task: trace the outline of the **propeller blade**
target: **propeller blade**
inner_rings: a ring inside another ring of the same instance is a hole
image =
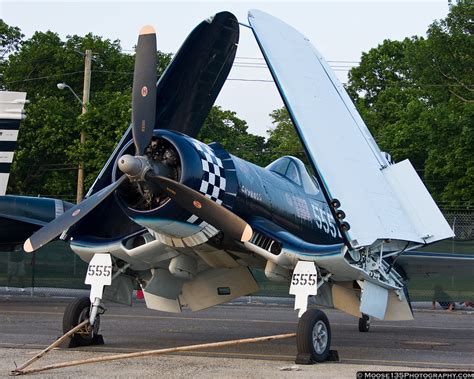
[[[154,28],[150,26],[144,26],[140,31],[136,52],[132,96],[132,113],[133,135],[137,156],[143,155],[145,149],[151,140],[155,123],[156,95],[156,85],[157,81],[156,70],[157,61],[156,56],[157,52],[156,43],[156,36]]]
[[[150,170],[147,174],[147,179],[154,182],[159,186],[184,209],[194,214],[222,231],[231,238],[244,242],[251,240],[253,231],[249,224],[229,210],[200,193],[180,183],[165,177],[154,175]]]
[[[66,212],[43,227],[36,232],[27,240],[25,242],[23,247],[26,252],[32,252],[36,250],[52,240],[69,228],[89,213],[115,190],[128,176],[124,175],[118,179],[118,180],[70,209]]]

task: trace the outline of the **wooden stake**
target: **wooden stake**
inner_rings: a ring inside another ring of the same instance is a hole
[[[11,372],[11,375],[18,375],[29,374],[54,369],[75,366],[79,365],[117,360],[132,358],[146,357],[147,356],[196,350],[206,348],[212,348],[237,345],[249,343],[253,343],[265,341],[285,339],[295,337],[297,333],[291,333],[289,334],[284,334],[235,340],[201,344],[154,350],[145,351],[141,352],[129,353],[92,358],[59,363],[33,369],[23,370],[23,365],[22,367]]]
[[[87,319],[75,327],[58,339],[52,344],[39,353],[22,365],[11,372],[10,375],[20,375],[16,373],[22,371],[28,366],[42,357],[47,353],[60,344],[64,341],[89,323],[89,320]]]

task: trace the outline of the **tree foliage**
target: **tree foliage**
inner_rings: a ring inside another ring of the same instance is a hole
[[[75,200],[77,168],[80,161],[84,164],[86,189],[90,186],[129,124],[131,116],[131,89],[133,78],[134,56],[122,52],[119,41],[113,41],[89,34],[83,37],[75,35],[62,40],[55,32],[36,32],[30,39],[24,40],[19,29],[1,23],[2,33],[2,48],[10,54],[1,69],[2,83],[8,90],[26,91],[30,103],[26,108],[26,120],[22,122],[9,188],[10,193],[50,196],[70,200]],[[262,153],[265,146],[265,138],[249,133],[247,123],[231,111],[213,107],[199,136],[206,142],[218,141],[232,153],[258,164],[266,164],[266,155]],[[56,84],[65,81],[80,97],[83,84],[84,56],[85,49],[92,49],[93,55],[90,100],[85,114],[81,115],[81,105],[69,90],[58,91]],[[158,52],[157,74],[161,75],[171,59],[171,55]],[[80,143],[80,132],[85,131],[86,139],[84,144]]]
[[[430,25],[426,38],[414,37],[399,41],[385,41],[377,47],[362,55],[360,65],[350,71],[348,89],[365,121],[382,149],[390,152],[395,160],[410,159],[439,203],[447,207],[472,206],[474,201],[474,166],[473,145],[474,122],[473,71],[474,67],[473,8],[470,2],[462,2],[453,7],[447,17]]]
[[[274,127],[267,131],[268,136],[267,150],[272,161],[282,156],[287,155],[294,156],[306,162],[307,160],[303,147],[298,137],[288,112],[286,108],[281,108],[273,111],[270,115],[273,121]]]
[[[266,165],[268,162],[268,158],[265,154],[265,137],[254,135],[247,131],[248,127],[246,121],[238,118],[235,112],[228,110],[223,110],[218,106],[214,106],[211,110],[197,138],[207,143],[214,142],[218,142],[229,152],[236,155],[241,158],[259,165]]]
[[[4,65],[8,55],[16,51],[18,51],[21,45],[22,39],[24,36],[18,27],[13,27],[8,25],[0,18],[0,70],[3,70]],[[3,87],[0,80],[0,88]]]
[[[472,207],[474,202],[474,87],[472,82],[474,69],[473,6],[467,1],[452,7],[447,17],[429,26],[426,38],[416,36],[399,41],[384,40],[381,44],[362,55],[360,65],[349,72],[348,91],[360,113],[382,150],[389,152],[396,161],[408,158],[413,164],[436,200],[444,207]],[[283,153],[294,155],[303,159],[301,144],[293,128],[288,112],[283,108],[274,111],[271,115],[276,126],[269,131],[268,145],[277,156]]]
[[[86,186],[90,185],[130,122],[130,99],[134,57],[121,51],[120,43],[89,34],[85,36],[68,36],[64,41],[54,32],[38,32],[26,40],[19,29],[0,22],[0,88],[27,92],[30,103],[26,108],[27,118],[22,125],[9,188],[10,193],[37,194],[74,199],[77,166],[80,161],[85,163]],[[437,201],[446,206],[473,205],[474,193],[474,103],[472,78],[474,66],[473,6],[467,1],[452,7],[447,17],[429,26],[426,38],[416,36],[399,41],[386,40],[361,56],[361,64],[350,71],[347,89],[363,118],[382,149],[389,152],[397,162],[409,157]],[[285,108],[271,112],[274,127],[268,131],[268,140],[249,133],[247,123],[230,110],[213,107],[204,124],[199,137],[206,142],[218,141],[231,153],[263,166],[283,155],[293,155],[305,161],[306,156]],[[87,114],[80,115],[81,106],[70,92],[56,89],[57,82],[67,82],[80,96],[83,79],[83,53],[87,48],[93,51],[91,96]],[[170,55],[158,53],[158,76],[170,62]],[[78,143],[81,129],[87,134],[85,145]]]
[[[30,39],[24,40],[19,29],[0,24],[10,35],[2,39],[10,54],[1,69],[1,84],[6,90],[25,91],[30,102],[26,107],[26,120],[22,122],[9,188],[12,193],[50,196],[73,200],[75,196],[77,169],[79,162],[84,162],[86,188],[90,185],[130,122],[131,87],[133,79],[134,56],[122,52],[119,41],[113,41],[89,34],[85,36],[68,36],[64,42],[55,32],[36,32]],[[87,48],[93,51],[90,99],[86,114],[81,115],[81,105],[68,89],[61,91],[55,86],[60,82],[65,82],[81,97],[84,72],[84,53]],[[170,55],[159,52],[157,74],[161,75],[170,60]],[[85,144],[80,144],[80,132],[85,130],[86,138]]]

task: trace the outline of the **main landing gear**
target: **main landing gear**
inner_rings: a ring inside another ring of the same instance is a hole
[[[63,317],[63,333],[66,333],[73,328],[90,317],[91,307],[91,303],[89,297],[81,297],[79,298],[75,298],[66,308]],[[73,335],[68,343],[67,347],[71,348],[80,346],[99,345],[104,344],[103,338],[98,333],[100,326],[100,316],[104,311],[103,307],[99,307],[99,310],[96,314],[95,319],[92,326],[90,323]]]
[[[301,317],[298,324],[296,338],[298,355],[296,361],[299,364],[310,364],[316,362],[323,362],[327,360],[338,360],[336,351],[330,350],[331,340],[331,333],[330,324],[328,319],[324,312],[316,309],[308,309]]]

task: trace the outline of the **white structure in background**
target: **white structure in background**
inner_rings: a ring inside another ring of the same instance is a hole
[[[12,163],[17,140],[20,122],[25,117],[23,111],[26,100],[26,92],[18,92],[0,91],[0,195],[5,195],[8,182],[11,165]]]

